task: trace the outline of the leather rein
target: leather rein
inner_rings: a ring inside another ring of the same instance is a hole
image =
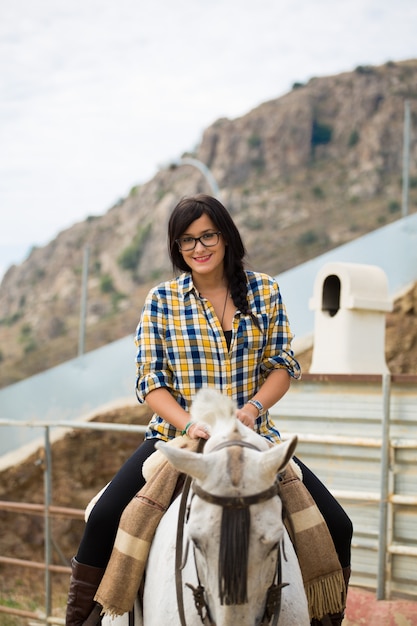
[[[268,500],[278,495],[279,491],[278,481],[269,488],[259,493],[247,496],[217,496],[205,491],[194,482],[191,477],[187,476],[185,481],[181,499],[178,519],[175,564],[175,576],[178,610],[181,626],[186,626],[183,596],[183,588],[182,573],[186,560],[182,561],[183,549],[184,526],[186,522],[187,501],[191,487],[194,494],[205,501],[223,508],[245,508]],[[288,583],[282,583],[282,568],[280,543],[277,547],[277,563],[272,582],[266,593],[265,607],[264,614],[259,626],[277,626],[281,607],[281,596],[282,588],[288,585]],[[192,589],[196,610],[203,624],[207,626],[216,626],[211,618],[209,608],[205,599],[205,590],[199,579],[197,564],[195,564],[198,582],[198,586],[194,587],[186,582],[186,586]],[[218,445],[211,451],[217,451],[224,448],[235,446],[244,447],[259,451],[257,447],[250,443],[240,440],[229,440]]]

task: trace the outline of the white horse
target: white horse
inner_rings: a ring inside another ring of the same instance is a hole
[[[270,448],[266,440],[236,420],[236,410],[231,400],[212,390],[202,390],[197,394],[192,411],[193,419],[207,423],[211,434],[202,454],[161,443],[156,446],[176,468],[193,479],[184,524],[178,525],[183,532],[183,540],[178,546],[177,533],[180,499],[176,499],[160,522],[153,541],[147,565],[142,606],[136,603],[132,614],[112,619],[104,616],[103,626],[197,626],[203,624],[210,626],[310,626],[308,608],[298,561],[282,520],[282,509],[277,487],[277,476],[289,462],[296,445],[296,438]]]

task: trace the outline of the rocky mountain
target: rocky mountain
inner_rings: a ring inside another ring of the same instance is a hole
[[[417,59],[375,67],[362,66],[340,75],[312,79],[306,84],[295,84],[289,94],[262,104],[239,119],[220,119],[204,131],[199,147],[188,155],[208,166],[219,184],[222,200],[230,210],[241,231],[249,253],[248,264],[257,269],[276,274],[400,217],[401,203],[404,101],[411,101],[412,127],[417,128]],[[166,227],[170,212],[180,197],[209,189],[205,178],[196,167],[183,165],[163,170],[144,185],[133,187],[129,195],[99,217],[91,217],[62,232],[46,246],[33,249],[25,262],[9,269],[0,286],[0,387],[77,356],[83,260],[88,249],[88,292],[85,349],[89,350],[134,332],[144,297],[150,285],[170,276],[166,245]],[[417,136],[415,132],[411,139],[410,212],[417,211]]]

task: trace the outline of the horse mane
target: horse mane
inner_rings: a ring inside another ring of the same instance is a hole
[[[190,413],[193,420],[206,423],[210,425],[212,434],[214,430],[228,430],[235,426],[236,420],[236,404],[231,398],[220,393],[214,388],[205,387],[198,391],[193,400]]]

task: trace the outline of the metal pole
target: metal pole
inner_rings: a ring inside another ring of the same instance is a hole
[[[382,445],[381,450],[381,482],[379,516],[378,564],[377,595],[377,600],[385,600],[386,576],[386,567],[388,520],[389,475],[390,429],[390,398],[391,374],[384,374],[382,383],[383,399]]]
[[[404,103],[404,120],[403,143],[403,164],[402,187],[402,217],[406,217],[408,213],[409,185],[409,176],[410,154],[410,101],[406,100]]]
[[[209,168],[205,164],[199,160],[194,158],[188,157],[184,157],[175,162],[172,164],[177,166],[182,165],[189,165],[197,168],[205,177],[211,189],[213,196],[220,198],[220,192],[218,184]]]
[[[51,557],[51,537],[50,512],[52,485],[51,477],[52,467],[52,461],[50,441],[50,429],[47,425],[45,428],[45,448],[44,471],[44,522],[45,528],[44,535],[45,547],[44,545],[45,561],[45,623],[47,623],[52,611],[51,594],[51,575],[50,571]]]
[[[87,299],[88,270],[89,260],[89,246],[87,245],[84,249],[83,263],[82,278],[81,301],[80,306],[80,324],[79,333],[78,356],[84,355],[85,345],[85,331],[86,321]]]

